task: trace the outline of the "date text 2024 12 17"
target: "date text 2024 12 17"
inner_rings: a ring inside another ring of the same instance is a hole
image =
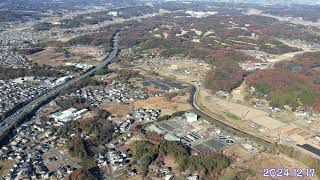
[[[264,168],[263,171],[263,176],[268,177],[311,177],[315,176],[315,172],[314,168],[305,168],[307,169],[298,168],[290,169],[286,168]]]

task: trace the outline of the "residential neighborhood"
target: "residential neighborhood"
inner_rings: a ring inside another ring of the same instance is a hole
[[[48,179],[81,180],[244,180],[295,179],[318,180],[320,176],[320,5],[316,0],[291,0],[281,1],[259,0],[210,0],[1,0],[0,5],[0,180]]]
[[[112,83],[100,89],[83,88],[78,90],[75,92],[70,94],[71,97],[77,97],[82,98],[92,103],[93,104],[98,105],[102,103],[103,102],[132,102],[137,99],[145,99],[149,96],[148,95],[144,90],[129,83],[125,83],[117,81],[112,81]]]

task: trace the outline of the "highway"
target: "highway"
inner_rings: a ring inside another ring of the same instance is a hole
[[[112,50],[107,56],[103,58],[102,62],[94,68],[90,70],[82,75],[74,78],[58,86],[37,98],[33,100],[29,103],[10,116],[6,118],[1,122],[0,123],[0,140],[4,140],[2,139],[8,135],[8,134],[15,126],[17,124],[21,121],[28,115],[35,111],[36,109],[41,107],[43,105],[49,100],[55,98],[61,91],[70,86],[76,82],[81,80],[87,77],[94,75],[96,71],[110,64],[112,61],[116,56],[118,52],[118,40],[119,32],[117,32],[113,37],[113,46]]]

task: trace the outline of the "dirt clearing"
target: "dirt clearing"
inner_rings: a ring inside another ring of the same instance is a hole
[[[205,89],[201,89],[197,100],[199,105],[200,105],[204,107],[214,113],[223,114],[227,112],[240,118],[240,119],[241,120],[237,121],[240,125],[242,120],[243,121],[250,121],[258,124],[270,130],[278,128],[285,125],[285,124],[281,122],[270,117],[268,113],[264,111],[260,110],[240,104],[236,103],[213,96],[209,91]]]
[[[50,47],[40,52],[30,55],[26,57],[35,63],[49,65],[54,67],[62,65],[64,65],[68,62],[73,63],[82,63],[95,65],[99,63],[101,60],[102,55],[100,53],[98,48],[86,46],[75,46],[77,47],[72,47],[63,49],[55,48]],[[65,54],[65,50],[70,53],[70,57],[66,57]]]
[[[167,115],[171,115],[172,113],[180,111],[184,111],[191,110],[192,108],[190,104],[188,102],[189,94],[187,93],[186,95],[180,96],[179,95],[175,97],[170,99],[166,97],[150,97],[147,99],[143,100],[139,100],[135,102],[134,103],[134,107],[135,109],[140,108],[157,109],[161,109],[161,116]]]
[[[111,102],[109,103],[100,105],[99,108],[100,108],[109,112],[113,114],[111,115],[114,116],[117,118],[122,119],[120,118],[125,118],[125,116],[133,111],[133,106],[132,104],[128,104],[120,103]]]

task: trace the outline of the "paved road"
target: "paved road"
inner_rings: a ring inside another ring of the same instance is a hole
[[[0,140],[7,135],[8,132],[13,128],[15,124],[17,124],[22,120],[29,114],[33,112],[47,101],[54,98],[55,97],[63,90],[76,82],[81,80],[84,78],[94,75],[97,70],[109,65],[116,56],[118,51],[118,36],[119,32],[113,36],[113,48],[109,55],[106,56],[100,64],[93,69],[78,77],[72,79],[63,84],[58,86],[41,96],[35,99],[17,111],[17,112],[3,120],[0,124]]]
[[[108,164],[109,176],[108,175],[109,179],[110,180],[115,180],[116,178],[115,179],[115,174],[114,174],[115,172],[114,168],[112,166],[110,153],[109,149],[107,153],[107,158],[110,163]],[[124,137],[128,137],[128,133],[125,133],[121,135],[107,144],[106,146],[109,148],[110,148],[110,144],[115,144],[115,142],[123,138]]]
[[[73,167],[77,168],[81,168],[81,166],[75,162],[65,157],[65,156],[64,152],[56,148],[52,148],[51,151],[57,156],[55,157],[59,157],[63,162],[64,160],[64,163],[72,166]],[[27,139],[32,143],[36,143],[40,145],[49,145],[45,143],[36,139],[34,139],[28,136],[22,136],[22,137]]]
[[[197,98],[196,98],[199,92],[199,89],[195,86],[192,85],[191,87],[192,87],[190,98],[190,103],[192,106],[196,114],[206,119],[207,121],[212,122],[215,124],[219,124],[229,128],[233,130],[234,131],[238,132],[245,136],[250,137],[256,140],[259,140],[260,143],[263,143],[263,145],[270,147],[272,143],[270,141],[258,136],[251,134],[240,129],[236,127],[226,123],[222,120],[220,120],[215,117],[213,117],[205,112],[206,111],[201,110],[197,104]]]
[[[107,154],[107,158],[109,162],[108,167],[109,172],[108,175],[109,180],[114,180],[114,172],[111,162],[110,151],[108,151]]]

